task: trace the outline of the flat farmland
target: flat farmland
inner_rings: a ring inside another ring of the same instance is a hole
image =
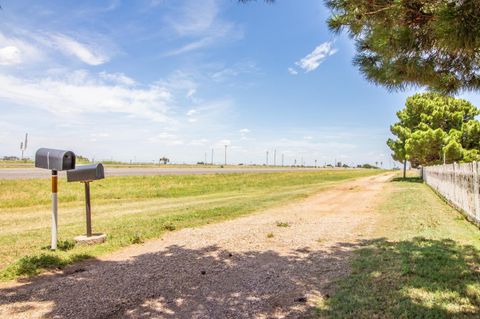
[[[54,253],[48,250],[50,234],[50,181],[46,179],[14,180],[0,180],[0,278],[4,280],[33,275],[45,269],[56,269],[77,261],[101,255],[119,248],[161,236],[164,232],[227,220],[273,206],[281,205],[329,188],[346,180],[374,175],[383,171],[359,169],[285,172],[265,174],[261,173],[220,174],[166,176],[142,176],[112,177],[92,183],[92,215],[94,232],[107,233],[108,237],[106,244],[94,246],[75,246],[72,238],[85,232],[85,221],[83,183],[67,183],[62,177],[59,182],[59,229],[60,249]]]

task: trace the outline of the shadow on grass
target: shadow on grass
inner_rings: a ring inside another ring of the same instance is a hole
[[[479,252],[471,246],[462,246],[450,240],[431,240],[417,238],[409,241],[391,242],[381,239],[356,243],[339,243],[328,250],[297,249],[281,255],[273,251],[248,251],[232,253],[215,246],[192,249],[174,245],[154,253],[149,253],[118,261],[94,261],[81,265],[81,269],[76,271],[69,267],[61,274],[30,279],[24,285],[0,289],[0,313],[10,318],[25,317],[27,311],[43,317],[72,318],[241,318],[267,317],[303,318],[314,316],[337,318],[478,318],[480,303]],[[324,303],[317,309],[315,295],[323,296]],[[351,262],[352,272],[346,272]]]
[[[319,309],[319,315],[323,317],[342,318],[480,318],[480,258],[479,251],[471,246],[462,246],[450,239],[432,240],[419,237],[409,241],[391,242],[382,239],[366,242],[366,247],[358,249],[352,263],[352,273],[339,281],[336,293],[331,299],[325,301]]]
[[[423,179],[420,177],[405,177],[407,178],[400,177],[396,177],[392,179],[391,182],[400,182],[417,183],[423,183]]]

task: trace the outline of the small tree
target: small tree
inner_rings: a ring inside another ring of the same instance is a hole
[[[387,144],[393,152],[392,155],[393,159],[404,163],[404,177],[405,175],[406,161],[409,160],[413,166],[434,164],[445,162],[477,160],[480,148],[480,124],[475,118],[480,112],[477,108],[468,101],[434,93],[422,93],[408,98],[404,109],[397,112],[398,122],[391,126],[391,132],[397,138],[388,140]]]
[[[168,158],[164,157],[163,157],[159,159],[159,163],[161,164],[163,163],[165,165],[169,163],[170,161]]]

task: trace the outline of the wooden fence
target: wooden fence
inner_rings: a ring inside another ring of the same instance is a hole
[[[480,225],[480,204],[479,181],[479,172],[480,164],[477,162],[470,163],[437,165],[423,168],[423,178],[426,183],[435,190],[449,202],[454,206],[462,211],[467,217],[478,225]]]

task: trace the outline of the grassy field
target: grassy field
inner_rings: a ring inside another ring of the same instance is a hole
[[[480,230],[465,220],[462,215],[440,200],[432,190],[415,178],[411,178],[407,181],[395,180],[389,186],[393,188],[379,208],[379,222],[376,229],[374,239],[361,242],[356,250],[351,265],[352,273],[339,281],[336,293],[330,298],[323,301],[319,306],[318,313],[320,317],[337,318],[480,318]]]
[[[108,233],[108,239],[105,244],[94,246],[75,246],[72,237],[85,233],[83,185],[79,183],[66,183],[64,179],[59,181],[59,237],[61,241],[59,251],[51,252],[48,248],[50,233],[50,181],[45,179],[29,180],[0,180],[0,280],[7,280],[22,276],[33,275],[46,268],[59,268],[76,261],[110,252],[118,248],[160,236],[163,232],[229,219],[264,208],[300,198],[347,179],[378,174],[380,170],[326,170],[311,172],[292,172],[263,174],[259,173],[237,174],[125,177],[113,177],[92,183],[93,217],[93,231]]]

